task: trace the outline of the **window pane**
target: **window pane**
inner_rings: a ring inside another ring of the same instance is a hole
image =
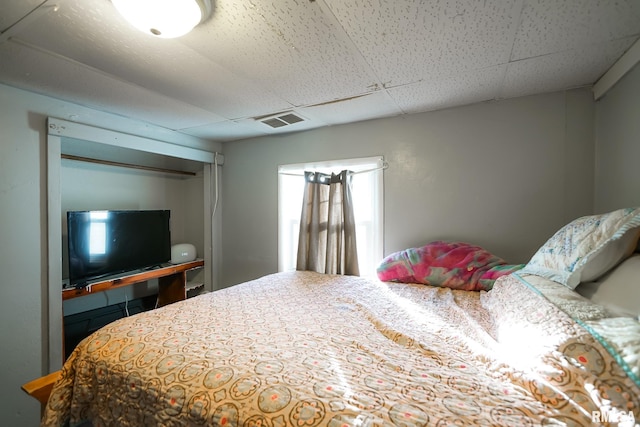
[[[279,271],[285,271],[294,270],[296,265],[297,248],[300,218],[302,205],[304,185],[304,179],[299,176],[294,176],[279,174],[279,231],[278,235],[279,243]]]

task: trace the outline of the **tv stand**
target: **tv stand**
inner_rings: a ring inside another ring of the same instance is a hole
[[[62,290],[62,297],[63,301],[88,295],[128,286],[153,279],[158,279],[158,307],[186,299],[186,283],[187,279],[186,275],[187,271],[203,267],[205,261],[201,259],[179,264],[164,266],[159,267],[112,278],[104,279],[89,283],[81,288],[67,288]]]

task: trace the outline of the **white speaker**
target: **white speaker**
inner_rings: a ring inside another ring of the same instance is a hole
[[[194,244],[184,243],[179,243],[181,244],[176,244],[171,247],[171,258],[170,263],[174,264],[178,264],[195,260],[196,258],[196,250]]]

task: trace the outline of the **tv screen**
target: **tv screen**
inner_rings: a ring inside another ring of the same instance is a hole
[[[170,214],[170,210],[111,210],[107,211],[67,211],[69,281],[71,286],[81,286],[97,279],[116,274],[156,266],[169,261],[171,257]]]

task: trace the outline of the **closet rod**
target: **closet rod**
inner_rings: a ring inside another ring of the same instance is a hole
[[[195,172],[184,171],[161,168],[144,166],[112,161],[109,161],[96,159],[78,156],[65,154],[61,154],[61,158],[70,160],[114,166],[158,172],[184,175],[191,176],[196,176]]]

